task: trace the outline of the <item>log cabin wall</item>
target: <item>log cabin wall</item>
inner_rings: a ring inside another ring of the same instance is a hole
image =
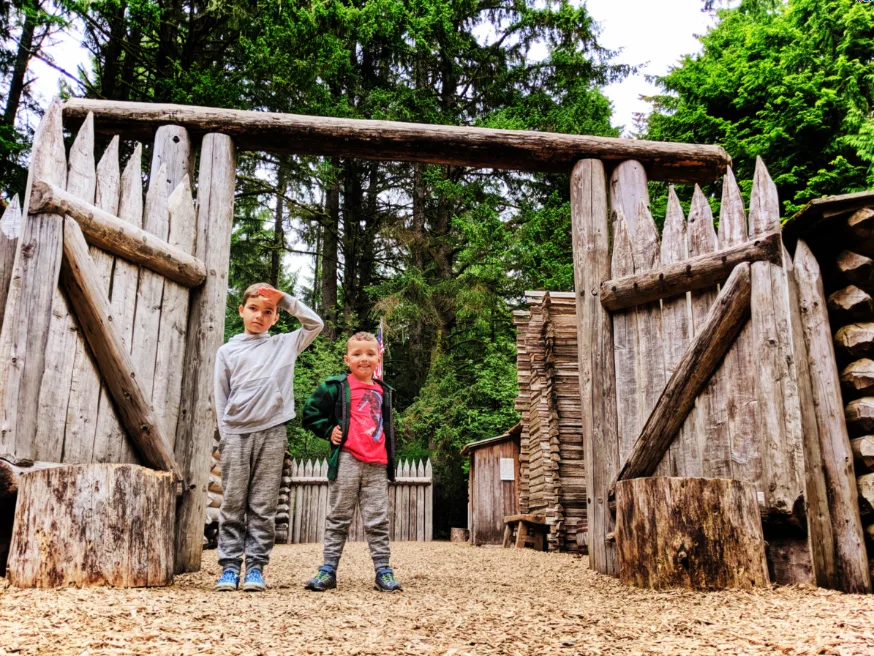
[[[81,124],[68,154],[64,148],[61,104],[55,101],[47,111],[36,136],[20,231],[5,306],[7,316],[27,317],[16,322],[4,321],[0,337],[0,406],[3,410],[0,453],[56,464],[135,463],[173,472],[183,491],[177,512],[176,572],[193,571],[200,567],[214,417],[210,399],[214,354],[222,341],[235,174],[235,155],[230,138],[210,133],[202,138],[197,206],[192,196],[193,153],[186,129],[166,124],[155,131],[147,188],[143,190],[142,144],[136,143],[122,168],[118,135],[112,138],[96,164],[94,120],[90,114]],[[2,251],[7,250],[14,206],[4,216]]]

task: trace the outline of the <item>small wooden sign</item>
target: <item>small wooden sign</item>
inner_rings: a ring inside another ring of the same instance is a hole
[[[515,475],[514,458],[500,458],[500,481],[511,481],[515,480]]]

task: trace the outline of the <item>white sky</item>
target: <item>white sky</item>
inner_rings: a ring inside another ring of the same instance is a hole
[[[659,2],[647,2],[643,0],[584,0],[591,14],[601,25],[600,43],[606,48],[621,51],[617,62],[641,66],[640,71],[620,82],[606,87],[605,92],[614,105],[613,124],[624,127],[626,134],[633,127],[632,118],[635,112],[649,113],[649,105],[639,97],[656,93],[658,88],[644,80],[644,76],[664,74],[686,54],[697,53],[701,46],[695,35],[704,33],[714,19],[701,11],[702,0],[663,0]],[[57,42],[49,51],[57,63],[74,74],[78,65],[88,66],[89,58],[88,52],[80,46],[76,36],[60,37]],[[39,60],[32,60],[31,71],[37,78],[35,87],[45,106],[56,93],[62,75]],[[289,268],[300,271],[301,278],[312,278],[312,259],[307,256],[291,256],[288,262]]]

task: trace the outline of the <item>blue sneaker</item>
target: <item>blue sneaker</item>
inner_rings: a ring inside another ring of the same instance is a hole
[[[320,567],[316,575],[305,584],[305,589],[315,591],[322,592],[327,590],[336,588],[336,573],[334,569],[327,565]]]
[[[259,569],[255,569],[251,570],[247,570],[242,589],[247,592],[259,592],[265,590],[266,586],[263,577],[262,571]]]
[[[239,573],[232,569],[228,568],[223,571],[221,576],[216,583],[214,587],[215,591],[234,591],[238,589],[239,583]]]
[[[394,578],[393,570],[389,567],[385,567],[377,570],[376,573],[374,589],[383,592],[390,592],[403,591],[401,584]]]

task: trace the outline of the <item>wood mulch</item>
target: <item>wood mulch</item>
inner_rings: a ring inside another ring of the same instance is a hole
[[[480,548],[448,543],[395,543],[393,565],[407,591],[391,596],[372,591],[372,572],[364,543],[348,544],[337,590],[322,594],[304,592],[302,585],[320,562],[320,545],[280,545],[266,574],[271,589],[263,594],[215,593],[210,587],[219,573],[215,551],[205,552],[203,571],[179,577],[171,588],[124,590],[113,589],[17,590],[0,578],[0,654],[438,654],[449,656],[504,654],[874,654],[874,596],[855,596],[804,587],[710,593],[644,591],[623,586],[617,580],[591,573],[585,558],[512,549]]]

